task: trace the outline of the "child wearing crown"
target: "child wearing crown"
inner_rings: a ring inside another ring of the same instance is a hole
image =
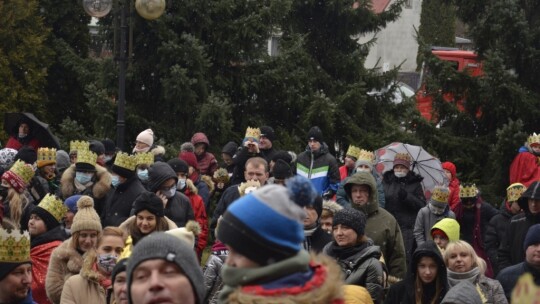
[[[414,230],[413,232],[417,246],[420,247],[425,241],[430,239],[431,233],[430,234],[431,229],[436,223],[444,218],[450,218],[455,219],[455,214],[450,210],[448,202],[449,193],[450,193],[448,188],[444,186],[437,186],[432,190],[432,194],[427,206],[423,207],[417,214]]]
[[[540,179],[540,134],[533,133],[529,136],[525,145],[520,148],[518,154],[514,159],[510,167],[509,180],[511,184],[516,183],[521,183],[528,187],[529,187],[531,183]]]

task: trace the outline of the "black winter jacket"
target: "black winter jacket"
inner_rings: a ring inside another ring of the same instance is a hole
[[[526,273],[530,273],[533,277],[534,282],[537,286],[540,285],[540,270],[534,268],[526,262],[523,262],[516,265],[511,266],[501,270],[499,274],[496,279],[500,282],[504,290],[506,297],[510,304],[511,295],[512,291],[516,284],[520,276]]]
[[[496,276],[502,268],[499,268],[498,256],[497,251],[501,244],[501,242],[505,237],[507,231],[510,224],[510,221],[513,215],[506,207],[506,200],[501,206],[500,213],[492,217],[486,229],[484,242],[486,251],[490,260],[492,264],[493,270]]]
[[[118,226],[124,222],[130,215],[130,213],[134,201],[140,194],[146,190],[136,174],[126,180],[123,184],[119,184],[116,188],[112,188],[108,194],[101,216],[102,227],[111,226]]]
[[[304,241],[304,249],[311,252],[320,253],[327,244],[334,240],[333,239],[332,235],[322,229],[319,224],[311,236],[305,236]]]

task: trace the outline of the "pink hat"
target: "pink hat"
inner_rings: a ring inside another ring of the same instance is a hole
[[[154,134],[152,130],[151,129],[147,129],[143,131],[137,136],[136,140],[144,143],[148,145],[148,146],[152,146],[153,144],[154,138]]]

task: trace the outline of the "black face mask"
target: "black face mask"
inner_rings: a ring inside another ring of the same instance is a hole
[[[0,186],[0,196],[2,200],[5,200],[7,198],[8,194],[8,190],[9,190],[8,188],[4,186]]]

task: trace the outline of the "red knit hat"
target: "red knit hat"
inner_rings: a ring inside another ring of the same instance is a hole
[[[198,164],[196,156],[193,152],[181,152],[178,158],[186,162],[187,164],[195,169],[198,169]]]
[[[439,236],[445,238],[445,239],[449,239],[445,232],[443,230],[437,229],[433,229],[431,232],[432,238],[435,238],[435,236]]]

